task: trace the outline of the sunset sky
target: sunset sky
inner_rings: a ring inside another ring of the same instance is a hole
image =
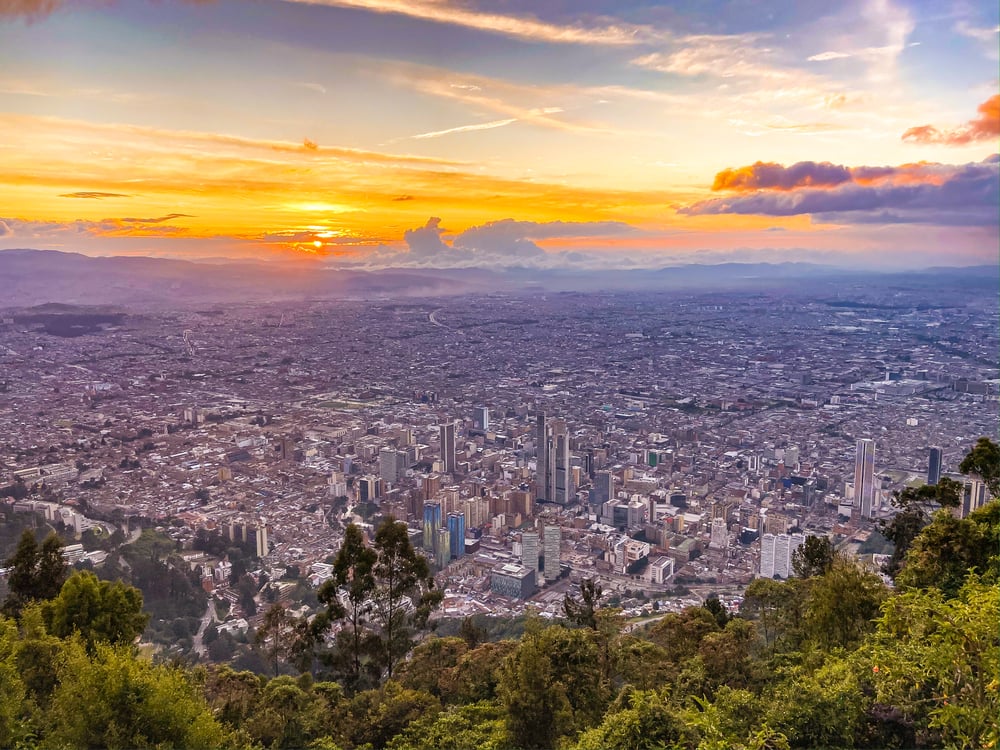
[[[654,267],[686,262],[803,261],[876,268],[998,263],[1000,105],[998,3],[795,0],[639,2],[604,0],[422,0],[0,1],[0,248],[46,248],[102,255],[314,261],[347,267],[423,266]]]

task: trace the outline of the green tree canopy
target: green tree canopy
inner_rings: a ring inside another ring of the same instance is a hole
[[[143,632],[150,616],[142,611],[142,595],[138,590],[119,581],[113,582],[99,580],[91,571],[77,571],[67,580],[56,598],[43,607],[47,630],[53,635],[64,638],[78,632],[90,650],[99,642],[115,645],[130,644]]]
[[[59,592],[66,578],[66,564],[61,554],[62,542],[56,534],[50,533],[39,547],[32,530],[26,529],[22,534],[15,552],[3,565],[9,569],[7,581],[9,592],[0,611],[7,616],[17,618],[24,607],[31,601],[44,601],[54,598]]]

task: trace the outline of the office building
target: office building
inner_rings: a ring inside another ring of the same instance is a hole
[[[447,527],[449,532],[450,546],[450,558],[459,558],[464,554],[465,548],[465,533],[466,519],[464,514],[459,512],[453,512],[448,514],[447,519]]]
[[[712,522],[710,542],[710,547],[716,549],[726,549],[728,546],[728,530],[727,523],[725,518],[714,518]]]
[[[539,413],[536,418],[536,433],[535,437],[536,449],[536,480],[538,487],[538,497],[543,500],[549,500],[550,477],[549,454],[548,450],[549,434],[547,421],[545,413]]]
[[[560,575],[560,563],[561,529],[557,526],[545,526],[543,534],[544,574],[546,580],[551,581],[555,580]]]
[[[599,507],[608,502],[614,497],[614,474],[610,471],[600,471],[596,473],[594,481],[594,488],[595,494],[593,504]]]
[[[423,523],[423,545],[426,550],[430,551],[434,549],[436,531],[441,525],[442,516],[440,503],[434,502],[427,502],[424,504]]]
[[[493,593],[513,599],[527,599],[534,593],[536,586],[535,570],[511,563],[496,566],[491,573],[490,588]]]
[[[966,518],[970,513],[986,504],[989,496],[985,483],[978,480],[967,480],[964,485],[962,491],[960,511],[960,518]]]
[[[453,421],[439,425],[439,434],[441,458],[444,473],[449,474],[454,473],[456,466],[456,423]]]
[[[552,420],[550,427],[550,434],[547,451],[549,484],[549,490],[546,495],[547,500],[564,505],[568,504],[573,500],[575,492],[572,480],[572,470],[570,450],[570,441],[566,422],[562,420]]]
[[[262,558],[267,556],[269,552],[269,546],[268,529],[265,519],[260,519],[255,527],[255,549],[257,557]]]
[[[441,527],[435,530],[435,540],[434,559],[439,568],[443,568],[447,566],[451,559],[451,546],[450,533],[448,527]]]
[[[396,449],[389,447],[383,447],[379,452],[379,475],[386,483],[395,484],[398,480]]]
[[[927,480],[927,485],[935,485],[940,481],[942,466],[942,449],[938,447],[931,447],[929,450],[929,458]]]
[[[870,439],[858,439],[856,447],[856,454],[854,484],[855,499],[854,506],[859,512],[862,518],[871,518],[875,495],[874,476],[874,463],[875,441]]]
[[[489,430],[489,413],[488,408],[484,406],[474,408],[473,413],[473,425],[474,429],[485,432]]]
[[[761,537],[760,576],[767,578],[788,578],[792,573],[792,555],[805,541],[804,534],[776,534],[764,533]]]
[[[537,572],[540,572],[539,533],[532,531],[524,531],[521,536],[521,547],[522,565]]]

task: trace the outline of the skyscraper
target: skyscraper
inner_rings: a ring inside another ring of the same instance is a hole
[[[549,581],[555,580],[560,575],[560,561],[561,529],[557,526],[545,526],[544,530],[543,543],[544,555],[545,559],[544,566],[544,576]]]
[[[484,406],[479,407],[475,407],[473,411],[473,424],[476,430],[489,431],[489,412],[488,408]]]
[[[436,539],[436,530],[441,526],[441,507],[440,503],[434,502],[427,502],[424,504],[423,525],[423,546],[428,551],[433,550]]]
[[[444,472],[448,474],[454,473],[456,457],[456,426],[454,421],[439,425],[439,436],[441,452],[441,456]]]
[[[552,420],[547,452],[549,468],[549,490],[545,499],[550,501],[565,505],[572,500],[574,492],[572,480],[572,472],[569,437],[566,422],[561,420]]]
[[[450,556],[453,558],[459,558],[464,554],[465,548],[465,515],[460,512],[450,512],[447,518],[447,525],[450,537]]]
[[[537,532],[531,531],[524,531],[521,536],[522,565],[536,572],[539,572],[539,563],[540,559],[539,550],[539,536]]]
[[[931,447],[929,450],[929,459],[927,480],[927,484],[931,485],[935,485],[940,481],[942,464],[942,449],[938,447]]]
[[[549,435],[546,417],[545,413],[539,413],[536,418],[536,480],[539,487],[539,497],[544,500],[549,500],[550,479],[549,454],[548,449]]]
[[[614,474],[610,471],[598,471],[595,476],[594,486],[595,492],[594,505],[599,507],[608,502],[614,495]]]
[[[862,518],[871,518],[875,492],[874,481],[874,463],[875,441],[871,439],[858,439],[856,447],[855,478],[854,477],[855,507],[859,509]]]

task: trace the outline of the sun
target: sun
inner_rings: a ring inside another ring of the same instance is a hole
[[[317,240],[312,243],[314,247],[319,248],[323,246],[322,242],[318,240]]]

